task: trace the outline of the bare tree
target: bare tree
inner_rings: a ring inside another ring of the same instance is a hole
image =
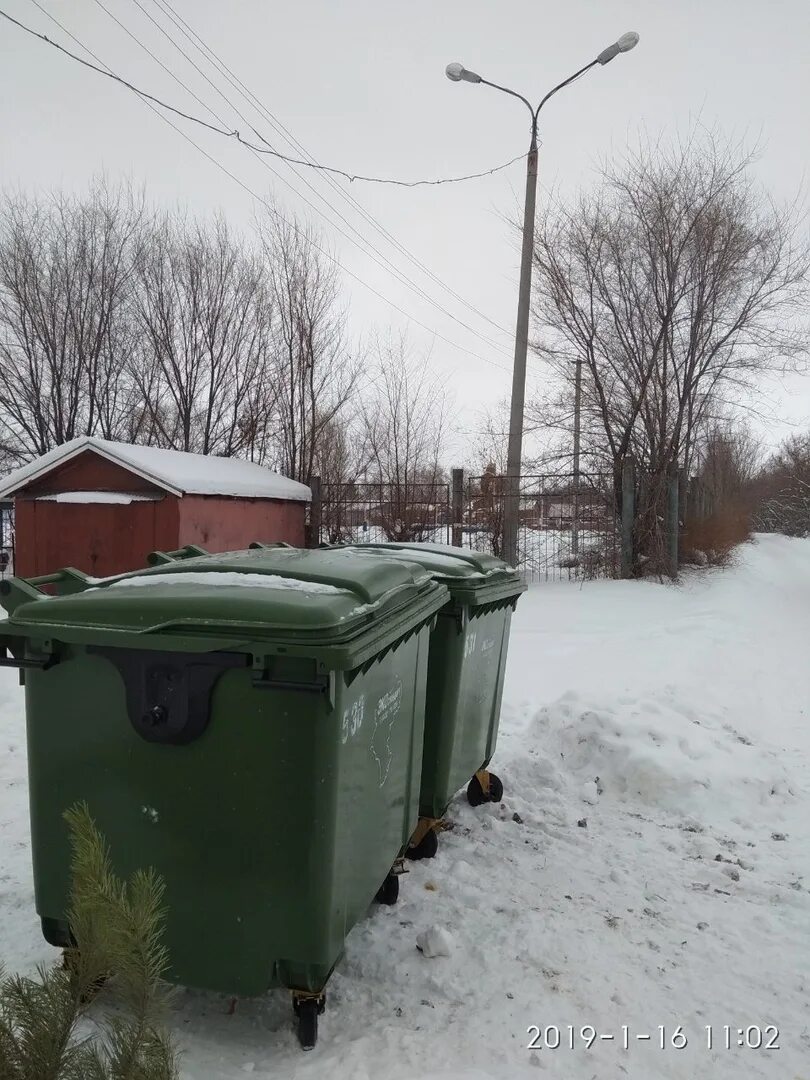
[[[361,359],[353,354],[347,341],[346,312],[341,303],[338,265],[322,254],[323,243],[311,227],[295,222],[286,222],[272,212],[257,222],[276,321],[272,335],[273,375],[275,382],[276,464],[284,474],[309,485],[314,472],[322,440],[334,433],[334,425],[358,386]]]
[[[362,500],[361,484],[367,471],[368,457],[361,418],[357,412],[344,408],[341,413],[322,429],[318,440],[313,472],[321,479],[321,524],[324,535],[330,544],[353,539],[361,512]]]
[[[755,185],[750,173],[751,155],[717,138],[693,139],[674,148],[645,144],[622,163],[604,169],[599,190],[568,208],[557,205],[537,234],[535,249],[536,286],[534,300],[538,351],[547,358],[566,390],[559,407],[570,410],[577,366],[582,373],[582,453],[613,471],[617,509],[620,504],[621,470],[626,455],[633,453],[644,475],[637,535],[639,550],[657,569],[664,549],[661,531],[669,473],[677,464],[691,469],[696,434],[719,404],[734,403],[753,391],[761,372],[801,361],[807,352],[807,334],[799,323],[806,292],[809,259],[795,207],[779,208]]]
[[[130,369],[144,405],[137,418],[139,440],[187,451],[228,456],[254,452],[269,420],[270,409],[263,404],[274,383],[270,376],[271,304],[260,261],[233,236],[220,216],[212,224],[189,220],[183,215],[165,214],[156,219],[138,260],[137,320],[143,344]]]
[[[133,260],[145,221],[144,199],[127,186],[111,187],[102,179],[94,181],[86,198],[56,192],[46,197],[7,194],[0,208],[0,449],[9,465],[20,462],[82,434],[119,435],[126,425],[133,399],[131,389],[121,375],[122,362],[132,343],[130,320]]]
[[[739,501],[748,491],[760,467],[762,456],[761,442],[744,422],[734,418],[725,420],[715,419],[696,433],[693,441],[691,483],[697,482],[708,496],[714,510],[721,510],[727,503]]]
[[[383,530],[390,540],[429,540],[438,522],[438,504],[441,500],[445,476],[441,466],[446,424],[446,402],[443,386],[429,371],[429,355],[418,361],[411,356],[405,338],[390,338],[386,341],[376,340],[377,363],[370,389],[362,404],[362,416],[369,461],[369,480],[380,484],[379,513]]]
[[[503,534],[506,498],[508,491],[505,475],[506,469],[509,414],[508,402],[500,402],[495,408],[486,410],[480,418],[473,455],[472,465],[465,495],[464,522],[471,531],[470,539],[473,547],[479,550],[486,550],[499,557],[503,550]]]
[[[789,437],[765,465],[752,484],[752,493],[755,500],[755,527],[762,531],[783,533],[791,536],[810,537],[810,432]]]

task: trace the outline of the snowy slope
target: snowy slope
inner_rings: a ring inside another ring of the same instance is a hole
[[[572,1080],[810,1077],[810,546],[810,542],[765,536],[742,550],[732,570],[697,574],[681,586],[614,582],[536,586],[521,600],[515,619],[499,747],[494,766],[507,788],[503,804],[474,810],[457,798],[436,860],[411,865],[396,908],[376,908],[350,935],[345,956],[332,981],[318,1049],[306,1056],[295,1046],[285,994],[240,1003],[230,1016],[226,998],[182,992],[173,1022],[184,1051],[184,1080],[255,1077],[415,1080],[556,1077]],[[4,671],[0,692],[0,954],[10,966],[26,971],[53,953],[39,938],[30,885],[23,721],[13,674]],[[738,1027],[777,1025],[779,1051],[736,1047]],[[451,955],[428,959],[415,948],[418,933],[440,926],[451,938]],[[528,1025],[560,1027],[562,1047],[526,1050]],[[689,1041],[685,1049],[658,1049],[658,1024],[671,1035],[680,1024]],[[597,1039],[589,1051],[577,1032],[585,1024],[615,1040]],[[576,1028],[575,1050],[566,1048],[568,1024]],[[730,1025],[733,1048],[725,1049],[724,1024]],[[714,1050],[706,1048],[708,1024],[713,1025]]]

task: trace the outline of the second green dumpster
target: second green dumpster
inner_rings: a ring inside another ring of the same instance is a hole
[[[466,783],[468,799],[473,805],[500,800],[504,791],[500,779],[488,770],[497,738],[512,611],[525,587],[516,571],[495,556],[460,548],[430,544],[352,544],[341,549],[371,559],[416,562],[448,588],[451,597],[441,611],[430,640],[424,746],[419,807],[420,820],[407,852],[410,858],[431,857],[437,850],[436,830],[453,795]]]

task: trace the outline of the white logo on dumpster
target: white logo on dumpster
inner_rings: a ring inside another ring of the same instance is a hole
[[[391,737],[394,722],[400,711],[402,702],[402,682],[398,679],[395,685],[380,697],[375,710],[374,725],[370,748],[371,752],[377,763],[379,774],[379,788],[383,787],[388,777],[392,759]]]
[[[354,738],[362,727],[364,716],[364,705],[365,701],[364,696],[360,696],[358,700],[344,710],[342,720],[341,735],[342,743],[345,744],[350,737]]]

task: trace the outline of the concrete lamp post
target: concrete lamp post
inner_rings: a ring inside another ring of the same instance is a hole
[[[621,53],[631,50],[639,42],[639,34],[629,31],[602,51],[598,56],[548,92],[536,108],[522,95],[508,88],[491,82],[457,62],[447,64],[446,75],[451,81],[483,84],[516,98],[525,104],[531,116],[531,138],[528,154],[519,293],[516,326],[507,464],[507,488],[504,521],[504,558],[512,565],[517,565],[517,544],[519,528],[519,490],[522,449],[526,373],[537,177],[537,125],[540,111],[551,97],[598,64],[604,66]],[[575,419],[575,488],[578,482],[579,464],[579,415]]]

